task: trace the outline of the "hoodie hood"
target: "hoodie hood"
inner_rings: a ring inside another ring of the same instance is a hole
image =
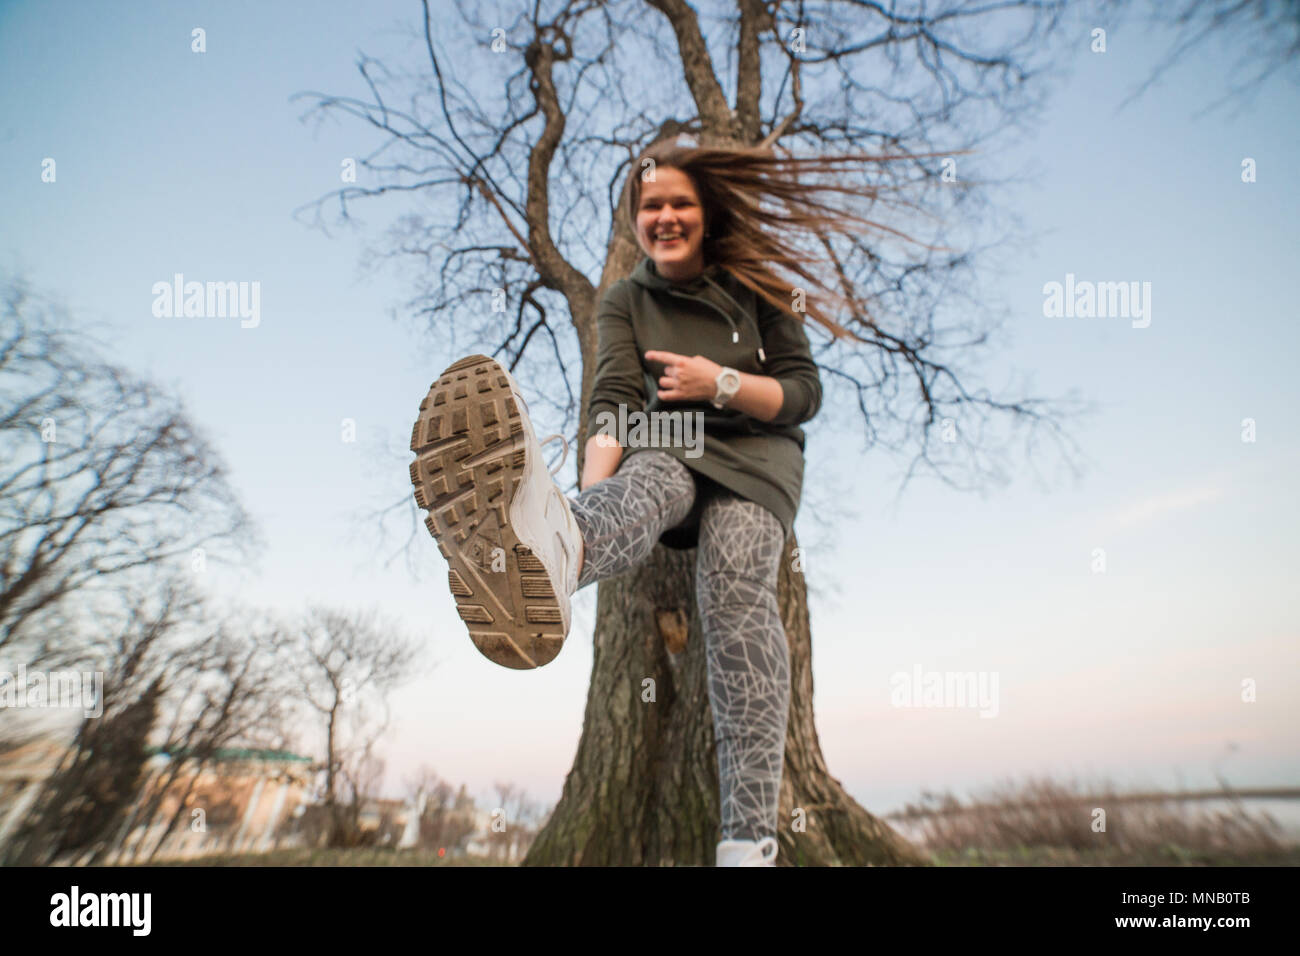
[[[660,275],[652,258],[644,255],[634,269],[629,278],[641,285],[651,289],[691,291],[704,287],[706,277],[716,277],[722,270],[715,264],[706,266],[701,274],[685,282],[675,282]]]
[[[734,341],[738,338],[737,317],[744,314],[745,309],[726,288],[734,285],[734,281],[728,272],[716,264],[709,265],[697,276],[685,282],[675,282],[667,279],[659,274],[651,257],[644,256],[629,276],[630,280],[648,289],[664,294],[703,302],[716,310],[731,325]]]

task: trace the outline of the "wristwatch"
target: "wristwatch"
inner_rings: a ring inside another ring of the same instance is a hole
[[[741,382],[739,371],[729,367],[723,367],[716,378],[716,393],[711,403],[716,408],[721,409],[733,398],[740,388]]]

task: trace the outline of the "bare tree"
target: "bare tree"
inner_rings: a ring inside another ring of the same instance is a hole
[[[0,563],[0,652],[25,641],[29,662],[56,659],[68,649],[60,640],[79,623],[93,621],[92,596],[122,586],[125,577],[168,564],[246,556],[252,541],[252,526],[227,482],[225,466],[176,399],[122,369],[101,361],[81,342],[85,337],[52,305],[33,296],[21,282],[8,281],[0,289]]]
[[[374,791],[376,780],[373,748],[387,723],[386,695],[411,677],[421,651],[418,644],[373,612],[345,611],[313,606],[299,630],[294,656],[300,699],[323,726],[325,781],[323,802],[330,819],[327,842],[330,846],[346,845],[355,837],[357,817],[363,799]]]
[[[236,608],[209,628],[208,635],[196,648],[185,670],[174,679],[174,690],[162,703],[164,732],[158,747],[169,759],[125,824],[117,842],[119,850],[139,822],[146,837],[161,805],[169,794],[176,798],[176,805],[157,840],[149,847],[140,842],[131,847],[131,858],[152,861],[178,825],[204,770],[211,766],[223,749],[239,746],[256,746],[272,741],[291,718],[284,701],[292,686],[286,676],[288,629],[268,616]]]
[[[460,21],[438,20],[424,2],[421,31],[428,72],[415,81],[363,56],[364,98],[308,93],[314,118],[342,112],[368,126],[378,142],[360,161],[361,179],[304,207],[322,227],[334,205],[343,224],[359,199],[400,198],[404,206],[378,255],[415,266],[416,294],[407,305],[452,360],[473,348],[499,356],[525,386],[533,419],[557,418],[566,435],[586,435],[585,409],[595,371],[595,309],[605,289],[632,270],[641,253],[625,224],[612,217],[617,186],[642,147],[684,133],[703,144],[762,146],[799,153],[874,152],[903,157],[876,169],[877,185],[907,192],[914,208],[937,222],[919,261],[872,237],[828,235],[815,251],[838,290],[859,307],[845,321],[858,343],[831,342],[815,351],[827,381],[825,408],[857,409],[864,449],[910,456],[903,484],[923,470],[959,488],[1001,479],[1002,432],[1025,431],[1027,452],[1043,432],[1068,454],[1068,440],[1057,421],[1068,405],[1034,397],[1003,397],[972,385],[967,370],[989,348],[991,331],[974,289],[979,246],[953,233],[980,215],[974,170],[954,161],[1036,107],[1031,84],[1062,5],[1054,2],[728,2],[555,0],[488,14],[460,3]],[[599,585],[593,674],[579,750],[562,796],[525,862],[540,864],[701,864],[712,860],[719,816],[714,742],[692,578],[693,555],[659,547],[641,569]],[[778,595],[791,651],[792,695],[781,804],[783,822],[797,806],[808,816],[806,834],[781,827],[782,863],[919,863],[923,858],[887,825],[858,806],[830,775],[820,751],[812,713],[811,647],[804,576],[783,561]],[[673,656],[655,636],[671,625],[690,634],[685,652]],[[421,531],[409,500],[387,512],[409,518],[408,546]],[[648,676],[658,687],[656,703],[646,705],[635,691]],[[458,50],[456,75],[438,44]],[[957,425],[958,441],[938,435],[946,421]]]
[[[44,781],[40,797],[3,850],[5,862],[12,865],[43,865],[68,852],[98,854],[103,841],[111,838],[126,808],[136,795],[137,773],[144,764],[120,767],[138,759],[153,729],[161,697],[170,689],[173,679],[187,667],[193,648],[185,639],[186,628],[202,614],[202,599],[186,578],[172,577],[159,591],[136,597],[124,593],[118,620],[105,619],[98,634],[90,634],[83,657],[102,673],[102,694],[97,714],[84,716],[54,772]],[[111,785],[95,786],[95,780],[115,780]],[[130,780],[117,777],[124,770]]]
[[[0,286],[0,616],[0,653],[33,667],[85,665],[103,673],[102,715],[82,721],[59,767],[6,852],[29,862],[74,852],[100,859],[130,806],[147,739],[174,680],[194,665],[196,641],[192,626],[203,609],[194,574],[209,561],[247,559],[256,541],[251,524],[229,485],[223,463],[174,397],[99,357],[94,339],[57,305],[30,292],[22,280],[6,279]]]
[[[381,814],[379,831],[363,832],[360,826],[360,817],[366,802],[380,799],[380,791],[387,763],[375,751],[376,745],[387,728],[386,723],[342,750],[338,761],[336,819],[345,821],[345,825],[335,828],[336,845],[367,845],[384,836],[384,828],[387,822]]]
[[[512,860],[526,852],[535,838],[542,815],[542,805],[529,797],[526,790],[511,782],[495,782],[496,803],[492,809],[494,825],[487,835],[490,856],[506,861]]]
[[[418,808],[418,794],[423,793],[425,798],[419,822],[418,846],[425,849],[460,849],[476,830],[474,801],[463,785],[458,790],[427,766],[421,766],[418,771],[407,779],[404,786],[405,794]]]

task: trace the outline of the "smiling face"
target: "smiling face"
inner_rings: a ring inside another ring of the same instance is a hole
[[[636,217],[636,236],[642,248],[653,260],[660,275],[673,281],[683,281],[698,275],[704,268],[703,247],[704,221],[703,208],[696,190],[689,177],[681,169],[660,165],[655,169],[655,181],[643,181]]]

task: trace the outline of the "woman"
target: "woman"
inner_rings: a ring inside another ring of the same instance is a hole
[[[798,233],[874,225],[813,199],[817,189],[875,197],[871,188],[800,183],[798,172],[826,172],[867,157],[785,158],[759,150],[704,149],[661,143],[644,153],[627,179],[620,207],[647,258],[605,293],[597,315],[598,353],[580,495],[566,499],[545,468],[519,387],[504,367],[480,354],[454,363],[429,390],[413,435],[415,496],[450,568],[450,587],[476,646],[495,663],[518,668],[541,666],[556,656],[569,630],[571,595],[582,586],[627,572],[645,560],[657,541],[674,548],[697,548],[696,591],[706,645],[709,692],[718,751],[722,818],[717,865],[773,865],[789,697],[789,656],[776,593],[779,564],[801,497],[805,423],[821,408],[821,384],[796,303],[837,336],[850,336],[804,293],[817,280],[791,242]],[[664,410],[684,413],[703,423],[703,446],[684,429],[669,444],[630,439],[616,423]]]

